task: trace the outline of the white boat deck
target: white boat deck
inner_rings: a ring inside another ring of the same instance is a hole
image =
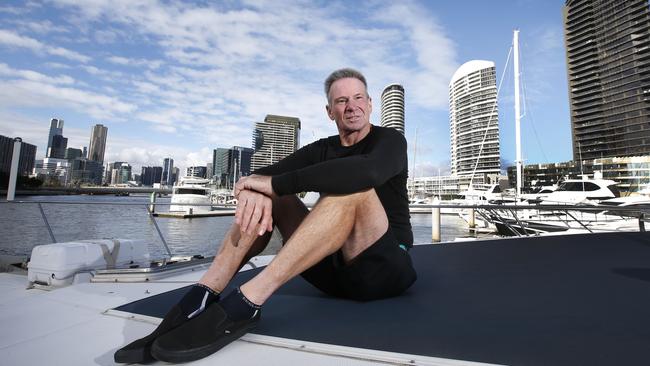
[[[26,289],[27,279],[25,275],[0,272],[0,322],[3,330],[0,334],[0,361],[4,365],[114,365],[113,353],[124,345],[153,331],[161,319],[112,310],[118,306],[195,283],[202,275],[203,270],[186,272],[157,281],[133,283],[81,283],[49,291],[38,289]],[[249,334],[209,357],[190,363],[197,365],[291,365],[364,365],[387,364],[432,365],[479,365],[476,363],[314,343],[253,334]]]

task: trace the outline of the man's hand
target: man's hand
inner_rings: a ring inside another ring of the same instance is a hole
[[[235,190],[234,195],[239,199],[239,193],[245,190],[249,190],[261,193],[269,197],[273,197],[275,194],[273,190],[271,180],[272,176],[253,175],[249,175],[251,176],[241,177],[235,185]]]
[[[257,234],[260,236],[264,235],[266,231],[273,231],[272,206],[272,199],[264,194],[255,191],[244,189],[239,192],[237,196],[238,200],[235,216],[235,221],[240,227],[240,232],[252,235],[259,223],[259,230]]]

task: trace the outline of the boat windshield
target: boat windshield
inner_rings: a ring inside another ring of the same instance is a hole
[[[609,185],[608,188],[614,195],[614,197],[621,197],[621,195],[620,191],[614,183],[613,185]]]
[[[596,191],[600,189],[599,185],[589,182],[563,182],[557,190],[558,191],[572,191],[576,192],[589,191]]]
[[[177,188],[175,192],[175,194],[187,194],[202,195],[206,195],[207,193],[208,192],[204,189],[190,188]]]

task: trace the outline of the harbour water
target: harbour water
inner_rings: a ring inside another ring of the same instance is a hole
[[[150,197],[145,195],[124,197],[79,195],[77,196],[42,196],[16,197],[21,201],[56,201],[66,204],[43,203],[42,207],[57,242],[91,239],[116,238],[127,239],[141,239],[147,242],[153,258],[159,258],[165,255],[164,247],[152,221],[148,216],[146,207]],[[0,255],[28,257],[34,245],[47,244],[52,242],[37,203],[0,203]],[[214,255],[225,232],[232,222],[234,217],[209,217],[188,219],[168,218],[158,217],[156,221],[172,253],[176,255]],[[455,215],[442,215],[442,241],[450,241],[457,237],[468,236],[467,224]],[[431,214],[413,214],[411,220],[416,244],[431,243]],[[280,245],[278,240],[274,240],[264,253],[273,254],[278,250]],[[157,199],[157,203],[169,203],[168,196]],[[119,205],[113,203],[141,203],[141,205]],[[156,210],[161,211],[168,211],[168,206],[160,206]]]

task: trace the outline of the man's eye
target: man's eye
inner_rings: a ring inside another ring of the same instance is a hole
[[[342,104],[346,103],[346,100],[344,99],[340,99],[335,102],[338,104]]]

